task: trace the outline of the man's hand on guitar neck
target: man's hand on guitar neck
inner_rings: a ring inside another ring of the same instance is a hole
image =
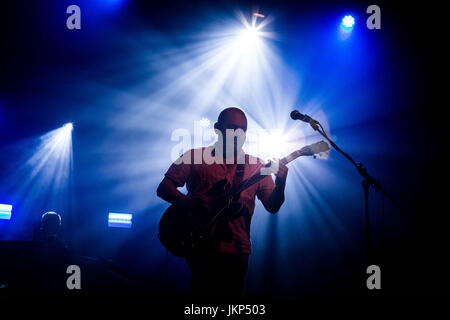
[[[281,162],[279,162],[279,166],[278,170],[275,174],[276,178],[275,182],[281,183],[285,184],[288,173],[288,169],[286,165]]]
[[[277,183],[275,184],[285,184],[288,172],[288,168],[283,162],[278,159],[274,159],[273,161],[270,161],[270,165],[269,168],[276,178],[275,182]]]

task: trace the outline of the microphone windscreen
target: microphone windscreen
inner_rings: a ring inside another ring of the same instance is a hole
[[[301,115],[299,111],[297,110],[293,110],[295,111],[292,111],[290,115],[291,119],[295,120],[299,120],[300,119],[300,115]]]

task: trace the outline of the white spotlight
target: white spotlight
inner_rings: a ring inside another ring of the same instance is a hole
[[[242,31],[242,39],[243,41],[247,41],[254,42],[258,40],[259,36],[259,31],[254,27],[248,27]]]
[[[242,57],[242,55],[249,57],[253,60],[255,58],[254,54],[259,50],[261,39],[260,40],[261,33],[257,27],[248,25],[243,29],[238,30],[235,38],[234,47],[233,51],[237,54],[238,57]]]
[[[71,122],[67,123],[62,127],[65,129],[65,130],[71,132],[73,129],[73,123]]]

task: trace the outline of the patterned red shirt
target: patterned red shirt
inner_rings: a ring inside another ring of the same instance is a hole
[[[174,182],[177,187],[186,186],[189,195],[201,199],[207,203],[211,202],[211,197],[205,194],[219,181],[225,179],[232,183],[235,175],[237,164],[230,165],[217,163],[219,161],[205,161],[201,155],[208,153],[214,159],[214,150],[212,147],[204,148],[193,149],[187,152],[179,159],[172,164],[166,173],[165,176]],[[242,192],[238,202],[244,205],[249,211],[245,210],[248,216],[240,216],[228,222],[228,227],[231,232],[231,239],[220,241],[220,252],[251,254],[250,225],[255,206],[255,195],[259,199],[264,202],[268,201],[275,187],[272,177],[269,175]],[[264,162],[260,159],[241,152],[240,156],[245,158],[243,181],[258,172],[264,166]],[[195,162],[194,161],[194,156],[198,156]]]

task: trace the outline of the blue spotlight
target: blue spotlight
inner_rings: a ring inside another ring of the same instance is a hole
[[[127,228],[131,228],[132,224],[132,214],[124,213],[109,213],[108,222],[108,226],[110,227]]]
[[[353,27],[355,23],[355,19],[350,15],[346,15],[342,20],[342,27],[347,30],[351,29]]]
[[[0,219],[3,220],[9,220],[11,219],[12,209],[12,205],[0,204]]]

